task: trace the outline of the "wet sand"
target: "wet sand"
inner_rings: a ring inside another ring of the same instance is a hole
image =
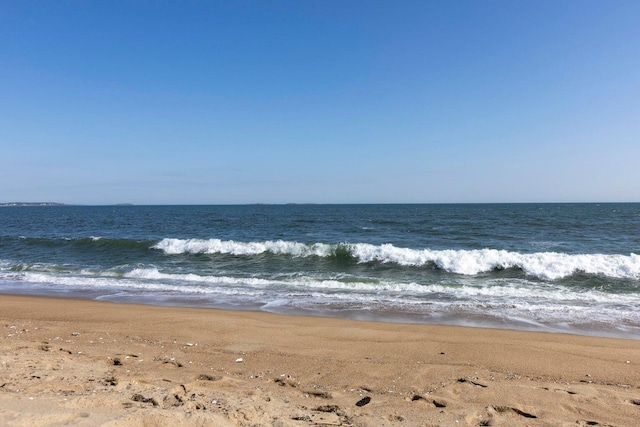
[[[640,417],[640,341],[556,334],[441,326],[363,322],[326,318],[287,316],[256,312],[145,306],[80,300],[0,295],[0,426],[72,425],[77,426],[586,426],[636,426]]]

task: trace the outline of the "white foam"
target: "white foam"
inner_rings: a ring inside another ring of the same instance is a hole
[[[0,272],[0,284],[3,278],[13,283],[28,282],[54,292],[91,292],[107,299],[114,295],[127,299],[148,298],[158,301],[167,298],[177,301],[196,298],[200,303],[212,305],[241,302],[245,304],[266,305],[272,309],[280,306],[326,313],[351,310],[405,313],[422,319],[441,315],[459,321],[468,317],[502,319],[507,322],[575,325],[599,325],[616,329],[627,323],[632,329],[640,325],[640,293],[613,294],[597,289],[579,290],[561,285],[523,279],[484,279],[480,281],[463,277],[455,283],[441,284],[400,283],[388,280],[373,280],[336,274],[332,277],[316,277],[300,274],[271,277],[239,277],[165,272],[153,267],[140,267],[116,276],[110,270],[102,272],[83,270],[75,274],[62,274],[45,271]]]
[[[137,268],[123,275],[128,278],[151,280],[167,280],[174,281],[197,282],[209,284],[218,284],[237,285],[239,284],[257,286],[267,286],[273,283],[273,281],[259,278],[240,278],[221,276],[204,276],[191,273],[185,274],[163,273],[155,268]]]
[[[390,244],[374,245],[365,243],[333,245],[323,243],[307,244],[283,241],[247,242],[225,241],[218,239],[164,239],[153,247],[169,254],[204,253],[209,254],[225,254],[249,256],[267,253],[297,257],[308,257],[312,256],[325,257],[333,256],[340,247],[344,248],[360,263],[374,262],[393,263],[403,266],[421,267],[431,263],[448,272],[464,275],[474,275],[499,269],[520,268],[528,275],[543,279],[555,280],[569,276],[578,272],[615,278],[640,279],[640,256],[636,254],[625,255],[591,254],[571,254],[551,252],[541,252],[528,254],[492,249],[470,250],[439,250],[400,248]]]
[[[316,256],[327,256],[331,254],[332,249],[331,245],[323,244],[306,245],[301,243],[283,241],[247,242],[223,241],[219,239],[211,239],[207,240],[199,239],[189,239],[185,240],[168,238],[163,240],[156,244],[153,248],[159,249],[168,254],[200,253],[207,254],[254,255],[269,252],[275,254],[284,254],[301,257]]]
[[[348,299],[355,299],[364,295],[374,295],[383,299],[391,296],[406,299],[417,298],[424,302],[426,297],[431,302],[442,299],[450,303],[454,300],[484,302],[489,303],[497,301],[518,304],[525,302],[539,304],[544,301],[554,305],[562,306],[566,304],[580,306],[595,304],[630,306],[640,306],[640,294],[613,294],[598,290],[585,290],[577,292],[567,287],[513,280],[506,282],[495,280],[481,286],[444,286],[440,284],[423,285],[416,283],[401,283],[390,281],[381,281],[377,282],[318,278],[304,276],[274,279],[270,278],[215,276],[206,276],[190,273],[186,274],[164,273],[155,268],[137,268],[125,274],[122,279],[116,279],[110,271],[87,277],[87,271],[78,276],[28,272],[21,274],[22,280],[34,283],[51,284],[69,287],[137,289],[150,291],[159,290],[171,292],[218,293],[223,289],[238,289],[248,293],[265,291],[280,292],[320,292],[326,298],[337,293]]]
[[[255,296],[256,292],[243,292],[241,287],[230,288],[211,286],[200,286],[196,284],[192,286],[185,286],[184,284],[153,281],[142,281],[122,279],[118,280],[107,277],[68,276],[52,275],[44,273],[26,273],[22,275],[22,280],[33,283],[54,285],[65,288],[112,291],[116,290],[123,291],[135,291],[150,292],[150,296],[157,292],[171,293],[180,294],[226,294]]]

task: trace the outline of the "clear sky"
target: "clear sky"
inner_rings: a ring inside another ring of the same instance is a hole
[[[0,0],[0,202],[52,201],[76,204],[134,203],[138,204],[305,203],[640,201],[640,2],[611,0],[399,1],[22,1]]]

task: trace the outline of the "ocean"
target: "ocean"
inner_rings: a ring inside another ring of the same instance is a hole
[[[640,203],[608,204],[263,205],[219,206],[22,206],[0,207],[0,293],[72,297],[128,303],[225,308],[382,321],[458,325],[572,333],[640,339]]]

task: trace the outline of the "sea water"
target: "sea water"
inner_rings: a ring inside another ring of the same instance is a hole
[[[76,206],[0,207],[0,293],[77,297],[120,302],[240,309],[385,321],[431,323],[579,333],[640,339],[640,204],[429,204],[421,205],[254,205],[232,206]]]

